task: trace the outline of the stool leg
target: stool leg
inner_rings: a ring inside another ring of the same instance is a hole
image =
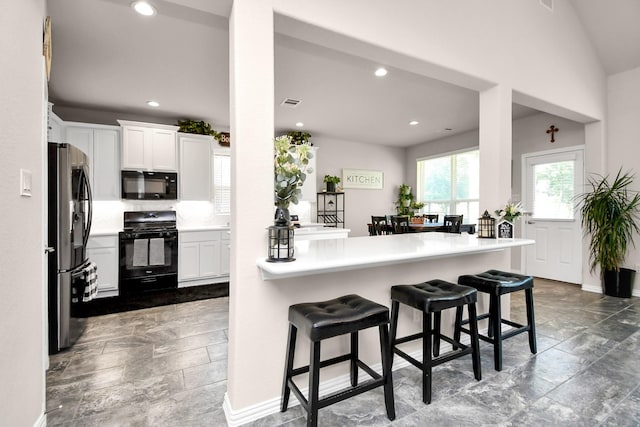
[[[287,410],[290,393],[290,389],[288,384],[293,368],[294,357],[297,332],[297,328],[291,323],[289,326],[289,331],[286,355],[284,375],[282,394],[281,408],[281,412],[285,412]]]
[[[434,312],[434,320],[433,341],[433,357],[439,357],[440,343],[441,321],[441,312]]]
[[[493,335],[494,330],[493,321],[493,317],[490,315],[488,319],[488,326],[487,335],[490,339],[491,338],[495,335]],[[494,301],[493,297],[490,297],[489,310],[490,314],[494,312]]]
[[[397,331],[397,327],[399,310],[399,302],[394,300],[392,303],[391,316],[389,345],[390,369],[392,368],[394,357],[394,350]]]
[[[454,336],[453,338],[455,342],[460,342],[461,336],[461,326],[463,311],[463,307],[459,305],[456,309],[455,325],[454,330]],[[453,344],[453,350],[457,350],[458,346],[455,344]]]
[[[358,357],[358,332],[353,332],[355,333],[351,333],[351,349],[350,364],[350,368],[351,386],[356,387],[358,383],[358,367],[357,363]]]
[[[389,420],[395,420],[395,408],[393,390],[393,386],[390,356],[393,354],[390,351],[390,342],[388,326],[385,324],[379,326],[380,343],[383,375],[384,379],[385,377],[384,385],[385,405],[387,414]]]
[[[432,328],[431,313],[423,312],[423,386],[423,402],[427,404],[431,403],[432,375],[432,356],[431,342]]]
[[[318,422],[318,418],[319,382],[320,358],[320,341],[315,341],[311,343],[310,354],[309,379],[309,391],[308,404],[307,427],[316,427]]]
[[[477,381],[481,380],[481,368],[479,346],[479,339],[478,332],[477,319],[476,304],[472,303],[468,305],[469,322],[471,339],[472,355],[473,366],[474,376]],[[458,307],[461,311],[462,307]]]
[[[529,336],[529,344],[531,353],[536,354],[537,352],[536,338],[535,323],[534,308],[533,297],[533,289],[525,289],[525,295],[527,316],[527,320],[529,328],[528,334]]]
[[[502,348],[501,319],[501,313],[500,296],[496,295],[491,295],[491,307],[490,319],[492,324],[494,351],[494,365],[496,371],[502,371]]]

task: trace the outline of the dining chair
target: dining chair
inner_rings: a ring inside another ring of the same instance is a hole
[[[371,236],[381,235],[385,235],[390,234],[390,228],[386,216],[371,216],[371,226],[369,231]]]
[[[401,234],[409,232],[409,221],[410,221],[408,216],[392,216],[391,218],[392,234]]]
[[[456,233],[461,234],[461,226],[463,219],[463,215],[445,215],[444,217],[442,229],[438,231],[443,231],[449,233]]]
[[[425,214],[424,217],[429,223],[437,223],[439,218],[439,214]]]

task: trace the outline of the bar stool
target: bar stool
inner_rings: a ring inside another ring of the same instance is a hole
[[[392,286],[391,291],[392,306],[391,315],[391,341],[392,351],[409,362],[422,371],[423,375],[423,403],[431,403],[432,368],[436,366],[471,353],[475,380],[481,380],[481,372],[479,346],[476,316],[476,309],[477,293],[476,289],[451,283],[438,279],[411,285],[400,285]],[[441,311],[455,307],[461,310],[464,305],[468,306],[471,342],[470,346],[461,344],[459,339],[453,339],[440,333]],[[422,332],[396,339],[399,308],[400,302],[423,312]],[[398,345],[418,339],[422,339],[423,351],[423,359],[422,363],[396,347]],[[443,355],[439,355],[440,339],[453,345],[453,350]],[[432,312],[435,325],[432,326]]]
[[[388,329],[389,319],[389,308],[356,295],[352,294],[327,301],[295,304],[289,307],[289,330],[281,406],[281,413],[287,410],[291,390],[307,412],[307,426],[316,426],[318,421],[318,410],[380,386],[384,387],[386,412],[389,420],[395,419],[395,412],[391,368],[391,354]],[[351,387],[319,399],[319,369],[345,361],[350,361],[350,373]],[[379,327],[381,354],[383,372],[381,376],[358,358],[358,331],[375,326]],[[350,353],[320,362],[320,340],[350,333]],[[310,364],[299,368],[293,368],[296,339],[298,329],[311,340]],[[294,376],[309,372],[309,399],[305,398],[292,379]],[[372,378],[358,385],[358,367],[368,373]]]
[[[495,370],[502,371],[502,341],[524,332],[528,332],[530,352],[534,354],[537,352],[534,315],[533,292],[534,281],[532,276],[527,276],[496,270],[489,270],[475,275],[463,275],[458,278],[459,284],[475,288],[479,291],[490,295],[490,301],[489,312],[477,316],[478,321],[489,317],[489,327],[486,335],[479,334],[479,338],[494,345],[494,362]],[[527,319],[527,326],[502,318],[501,313],[501,295],[515,292],[525,290],[525,295]],[[461,331],[469,333],[467,329],[461,327],[466,323],[461,317],[456,319],[456,327],[454,338],[459,337]],[[502,323],[516,328],[502,334]]]

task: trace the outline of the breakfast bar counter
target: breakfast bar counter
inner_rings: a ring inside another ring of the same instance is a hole
[[[382,236],[374,236],[312,241],[296,241],[295,254],[296,261],[290,262],[267,262],[265,258],[258,259],[257,264],[261,271],[264,280],[273,280],[359,269],[451,257],[504,250],[510,248],[535,244],[531,239],[481,239],[477,235],[433,232],[434,233],[413,233]]]

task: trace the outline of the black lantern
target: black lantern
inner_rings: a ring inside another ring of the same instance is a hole
[[[268,228],[268,262],[287,262],[294,261],[294,227],[291,225],[274,225],[269,227]]]
[[[495,238],[495,219],[489,214],[486,209],[482,216],[478,220],[478,238]]]

